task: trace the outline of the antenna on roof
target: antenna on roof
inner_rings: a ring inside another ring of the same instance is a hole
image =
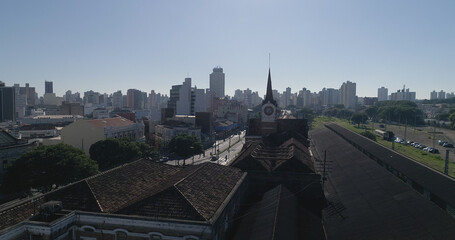
[[[271,54],[269,52],[269,70],[270,68],[270,62]]]

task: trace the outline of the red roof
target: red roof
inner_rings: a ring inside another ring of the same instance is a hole
[[[100,119],[88,120],[89,123],[96,127],[114,127],[127,126],[135,124],[134,122],[122,117],[118,116],[119,117]]]

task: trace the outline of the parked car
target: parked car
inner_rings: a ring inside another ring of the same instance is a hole
[[[167,157],[162,157],[158,160],[161,162],[165,162],[169,161],[169,158]]]
[[[212,156],[210,160],[211,161],[217,161],[219,157],[217,156]]]
[[[430,148],[428,152],[435,154],[439,154],[439,150],[434,148]]]
[[[449,143],[445,142],[447,143],[445,143],[441,146],[448,148],[453,148],[454,147],[453,144]]]
[[[438,140],[438,144],[441,146],[445,143],[447,142],[440,140]]]

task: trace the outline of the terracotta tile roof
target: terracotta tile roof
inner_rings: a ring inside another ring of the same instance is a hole
[[[62,201],[64,209],[146,216],[169,218],[184,220],[209,221],[216,216],[218,210],[231,192],[235,191],[235,186],[243,181],[245,174],[238,169],[210,163],[192,166],[181,167],[158,163],[142,159],[107,171],[46,194],[36,203],[36,207],[45,202],[52,200]],[[15,206],[0,210],[0,229],[13,225],[30,218],[33,211],[30,207],[30,201]]]
[[[96,127],[102,128],[103,127],[114,127],[127,126],[135,124],[134,122],[122,117],[118,116],[116,116],[118,117],[101,119],[87,120],[89,123]]]
[[[205,220],[210,220],[237,184],[244,174],[241,170],[235,168],[223,167],[217,164],[206,163],[198,166],[198,168],[191,174],[175,185],[176,187],[198,212],[203,216]]]
[[[4,209],[0,209],[0,230],[4,229],[11,226],[15,225],[25,220],[30,218],[34,213],[38,213],[40,205],[46,202],[45,198],[42,196],[38,198],[34,198],[33,201],[29,200],[24,201],[14,206]]]
[[[291,138],[286,141],[277,147],[269,146],[262,141],[256,142],[248,145],[230,165],[245,170],[253,168],[257,171],[261,169],[270,172],[287,170],[285,171],[306,172],[316,172],[307,147],[297,139]],[[298,168],[293,170],[297,166]]]

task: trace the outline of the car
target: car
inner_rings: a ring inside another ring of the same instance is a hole
[[[162,157],[158,160],[161,162],[165,162],[169,161],[169,158],[167,157]]]
[[[438,144],[441,146],[445,143],[447,142],[440,140],[438,140]]]
[[[454,147],[453,144],[449,143],[445,142],[447,143],[445,143],[441,146],[448,148],[453,148]]]
[[[210,161],[217,161],[219,157],[217,156],[212,156],[210,159]]]
[[[434,148],[431,148],[428,152],[435,154],[439,154],[439,150]]]
[[[432,148],[426,147],[421,150],[425,151],[430,152],[428,151]]]

